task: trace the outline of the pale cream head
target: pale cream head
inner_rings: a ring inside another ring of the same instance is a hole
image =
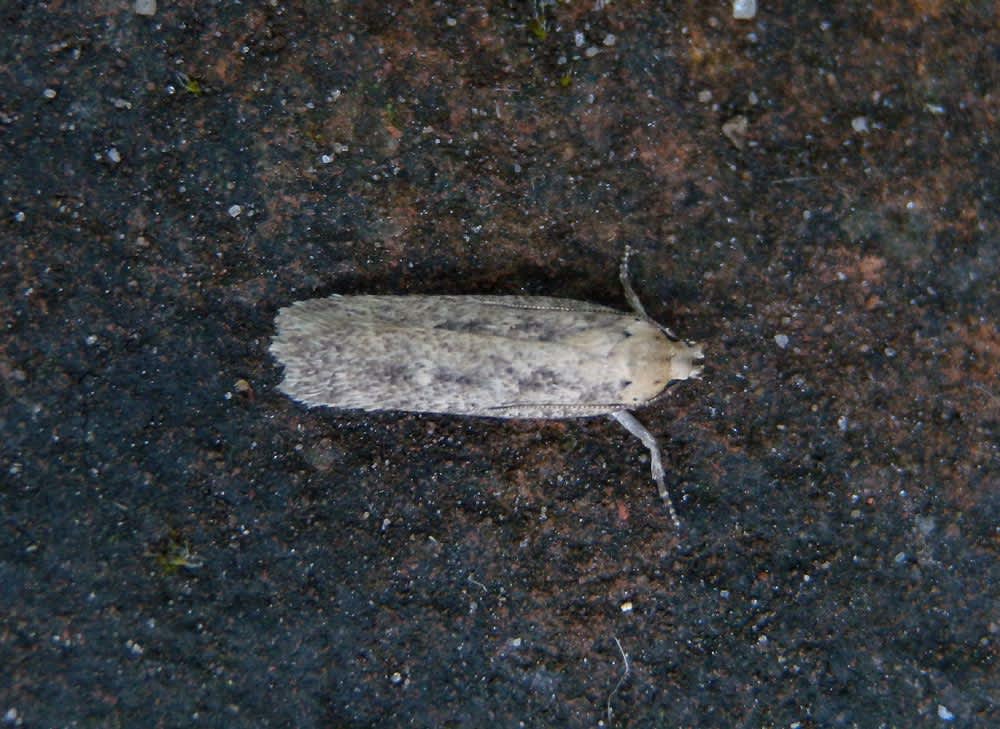
[[[696,378],[700,375],[703,356],[700,346],[672,340],[656,323],[638,319],[626,328],[627,336],[611,352],[608,364],[621,373],[621,378],[625,384],[621,402],[638,405],[651,401],[660,395],[672,381]]]

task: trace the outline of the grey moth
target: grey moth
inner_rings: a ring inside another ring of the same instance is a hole
[[[670,383],[700,376],[703,356],[700,345],[682,341],[647,315],[629,282],[627,250],[619,273],[632,313],[571,299],[536,296],[339,295],[297,302],[278,311],[271,353],[285,369],[280,391],[306,405],[370,411],[402,411],[499,418],[575,418],[607,415],[621,424],[649,449],[653,478],[675,524],[679,523],[667,490],[660,449],[655,437],[629,412],[658,400]]]

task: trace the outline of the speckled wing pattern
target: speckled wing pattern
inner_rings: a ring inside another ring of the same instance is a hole
[[[278,312],[277,335],[270,350],[286,370],[280,388],[289,396],[308,405],[376,411],[393,410],[460,414],[491,417],[552,418],[593,416],[639,406],[649,399],[647,387],[639,398],[624,399],[633,376],[634,357],[619,354],[633,336],[667,338],[652,325],[634,315],[580,301],[549,297],[509,296],[335,296],[298,302]],[[667,384],[665,374],[656,381],[657,395]]]

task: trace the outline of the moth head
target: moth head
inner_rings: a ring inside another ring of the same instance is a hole
[[[678,340],[653,322],[638,320],[628,330],[628,334],[613,351],[611,358],[625,375],[623,379],[622,401],[630,403],[649,403],[666,392],[671,382],[699,377],[702,370],[703,352],[699,345]]]

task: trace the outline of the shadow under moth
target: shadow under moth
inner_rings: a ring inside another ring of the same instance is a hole
[[[551,419],[610,416],[643,442],[650,452],[653,479],[676,527],[680,524],[667,490],[659,445],[654,437],[629,411],[650,404],[663,395],[671,382],[699,377],[703,358],[701,346],[683,341],[648,317],[629,281],[627,248],[619,273],[632,313],[570,299],[534,296],[339,295],[297,302],[278,311],[271,353],[285,369],[280,388],[287,396],[306,405],[372,411],[403,411],[500,418]]]

